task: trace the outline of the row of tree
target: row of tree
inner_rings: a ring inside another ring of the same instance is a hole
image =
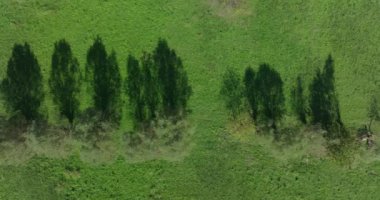
[[[281,119],[284,112],[284,104],[285,100],[283,92],[283,82],[279,74],[267,64],[261,64],[257,73],[250,67],[246,68],[243,81],[241,79],[238,73],[232,68],[227,69],[227,70],[223,77],[222,87],[220,93],[224,99],[226,108],[230,111],[233,118],[236,118],[241,112],[243,108],[243,97],[245,97],[249,106],[249,113],[255,122],[259,121],[265,123],[269,123],[272,128],[276,129],[276,122]]]
[[[320,124],[323,129],[327,131],[328,135],[327,136],[332,139],[345,138],[348,136],[348,132],[346,131],[343,123],[341,118],[338,98],[335,89],[334,66],[334,62],[330,54],[326,61],[322,73],[318,68],[314,78],[309,88],[310,92],[310,108],[311,120],[312,124]]]
[[[251,67],[247,67],[242,81],[239,75],[234,69],[228,69],[224,75],[222,84],[221,93],[224,99],[226,108],[230,111],[233,118],[236,118],[243,108],[244,97],[249,106],[249,111],[255,123],[269,124],[271,128],[276,129],[278,121],[280,121],[285,113],[285,99],[283,91],[283,82],[279,73],[267,64],[260,64],[257,74]],[[291,104],[293,110],[300,122],[305,123],[320,124],[323,129],[327,131],[326,136],[332,139],[346,137],[347,133],[341,119],[338,99],[335,91],[334,70],[334,61],[329,54],[322,72],[319,68],[309,87],[310,92],[309,101],[305,95],[303,82],[300,76],[297,78],[295,86],[291,90]]]
[[[151,53],[144,52],[140,60],[140,61],[130,54],[127,63],[127,92],[130,104],[134,108],[133,115],[137,126],[138,125],[144,125],[159,116],[169,117],[174,116],[183,116],[186,112],[187,102],[192,93],[192,89],[188,82],[188,77],[181,60],[173,49],[170,49],[166,41],[161,39],[158,43],[157,48]]]
[[[97,37],[88,51],[85,69],[85,75],[83,79],[78,60],[74,57],[69,43],[65,40],[60,40],[54,44],[54,50],[51,60],[51,72],[49,80],[49,86],[54,102],[57,106],[61,115],[65,117],[72,125],[79,112],[81,85],[86,82],[93,98],[93,108],[101,114],[101,119],[115,121],[120,119],[121,107],[122,81],[115,51],[108,54],[101,38]],[[177,56],[174,50],[170,48],[165,40],[160,39],[156,48],[152,53],[144,53],[139,61],[131,55],[128,56],[126,85],[125,90],[129,97],[129,101],[133,108],[134,119],[139,123],[152,120],[158,116],[165,116],[184,115],[187,103],[192,91],[189,85],[187,75],[183,67],[181,59]],[[18,112],[28,120],[34,120],[40,117],[39,109],[45,96],[40,66],[28,43],[22,44],[15,44],[7,66],[6,76],[1,83],[1,89],[7,109],[11,113]]]

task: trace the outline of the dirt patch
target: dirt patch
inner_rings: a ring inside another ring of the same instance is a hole
[[[228,140],[234,140],[244,144],[253,146],[258,145],[265,148],[268,153],[278,160],[286,162],[301,158],[327,158],[327,150],[325,144],[326,142],[320,129],[312,127],[304,127],[289,123],[285,123],[281,126],[278,129],[280,136],[275,140],[273,130],[266,130],[260,126],[256,128],[251,118],[248,114],[242,114],[237,119],[230,121],[226,124],[226,130],[227,136],[223,136]],[[249,159],[247,163],[251,162]]]
[[[84,119],[79,118],[80,123],[73,127],[66,124],[58,125],[49,125],[46,123],[39,122],[23,124],[21,119],[17,118],[13,121],[0,117],[0,165],[17,165],[24,164],[34,157],[37,156],[60,159],[67,159],[70,155],[78,154],[78,158],[86,163],[99,164],[110,163],[121,157],[133,162],[143,161],[156,159],[175,160],[180,160],[187,156],[192,146],[192,136],[194,132],[194,128],[185,120],[158,120],[152,123],[152,127],[141,132],[136,132],[123,134],[118,132],[118,126],[110,122],[99,121],[95,113],[92,118],[88,117]]]
[[[226,125],[226,129],[228,133],[229,133],[235,138],[242,141],[246,140],[247,135],[252,135],[256,134],[256,128],[253,122],[251,117],[248,113],[244,113],[237,117],[237,119],[229,121]]]
[[[125,158],[131,161],[142,161],[156,159],[162,159],[174,161],[180,160],[186,156],[190,151],[192,144],[191,136],[194,134],[194,128],[186,120],[182,120],[174,123],[169,120],[158,120],[152,127],[151,129],[140,132],[129,132],[124,135],[124,140]]]
[[[208,0],[209,4],[211,8],[217,16],[227,19],[232,19],[244,16],[248,16],[252,14],[252,10],[247,0]]]

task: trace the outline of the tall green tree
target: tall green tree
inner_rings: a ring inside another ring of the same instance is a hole
[[[182,61],[180,58],[177,60],[178,64],[177,62],[178,77],[177,82],[179,90],[178,95],[179,95],[178,99],[179,103],[179,110],[183,112],[182,114],[184,114],[186,111],[188,103],[188,101],[193,92],[192,88],[189,83],[187,74],[183,66]]]
[[[102,106],[108,110],[109,116],[114,117],[112,118],[118,119],[121,117],[120,112],[121,112],[120,108],[121,102],[121,81],[122,81],[115,51],[112,51],[108,58],[108,67],[106,71],[106,79],[108,79],[104,85],[108,85],[107,86],[103,88],[102,86],[99,87],[99,91],[98,94],[102,94],[101,90],[102,91],[106,91],[105,94],[108,95],[108,99],[101,96],[97,98],[99,98],[100,105],[108,105],[106,106]],[[103,76],[99,76],[98,78],[99,80],[103,80]]]
[[[258,95],[257,97],[258,90],[256,82],[256,76],[255,72],[252,67],[247,67],[245,71],[244,78],[245,91],[245,95],[248,101],[248,103],[250,107],[250,112],[251,116],[255,121],[257,120],[258,112]]]
[[[145,102],[144,102],[142,97],[143,87],[143,74],[141,70],[139,65],[139,61],[134,57],[131,55],[129,55],[127,61],[127,69],[126,88],[126,92],[129,98],[129,103],[133,108],[133,116],[135,121],[135,125],[142,122],[146,119],[145,110]]]
[[[328,132],[327,137],[331,139],[342,138],[346,136],[347,134],[341,119],[339,104],[337,96],[335,90],[334,67],[334,63],[330,54],[325,63],[324,69],[322,73],[318,68],[316,75],[313,80],[310,86],[310,105],[312,120],[312,124],[319,124]]]
[[[143,101],[145,102],[148,112],[148,120],[151,120],[155,118],[158,110],[159,101],[158,80],[156,69],[152,55],[148,53],[144,52],[142,57],[141,60],[143,76]]]
[[[242,108],[242,106],[243,88],[241,80],[239,75],[236,70],[232,68],[228,68],[224,74],[223,76],[222,85],[220,92],[225,104],[225,107],[230,111],[231,115],[235,120],[240,113]]]
[[[176,81],[175,52],[169,48],[166,40],[160,39],[154,52],[154,57],[155,63],[158,69],[158,76],[159,86],[163,107],[163,111],[165,115],[170,115],[174,114],[177,107],[176,103],[178,97],[176,87],[177,89]]]
[[[282,118],[285,111],[284,107],[285,99],[283,92],[283,82],[279,73],[273,69],[267,64],[261,64],[258,72],[256,76],[258,90],[259,106],[259,111],[262,119],[267,122],[271,122],[271,127],[276,130],[277,127],[277,122]]]
[[[115,52],[113,52],[108,56],[104,45],[100,37],[97,37],[94,42],[94,43],[90,48],[87,54],[86,77],[91,81],[94,91],[93,99],[95,108],[102,113],[103,119],[110,119],[116,121],[119,119],[120,115],[120,100],[121,78]]]
[[[93,84],[94,78],[94,72],[96,68],[99,68],[107,66],[107,53],[104,45],[102,39],[98,36],[94,41],[92,45],[89,49],[87,53],[86,72],[86,80],[90,82],[91,86]]]
[[[135,100],[140,97],[142,85],[142,74],[141,70],[139,66],[139,62],[134,56],[130,55],[129,54],[127,61],[127,69],[126,88],[126,92],[129,98],[129,102],[133,104],[133,103],[137,101]]]
[[[335,95],[335,77],[334,62],[331,55],[329,53],[328,57],[325,62],[325,65],[323,69],[324,87],[327,93],[329,93],[331,97],[334,93]]]
[[[61,115],[65,116],[68,120],[70,124],[72,124],[76,115],[79,111],[79,107],[80,103],[78,97],[80,92],[81,76],[80,71],[79,64],[77,60],[73,55],[69,43],[65,40],[61,40],[56,42],[54,46],[54,52],[52,56],[51,73],[49,81],[49,85],[52,93],[54,102],[56,103],[59,109]]]
[[[32,51],[28,43],[23,44],[25,45],[15,44],[13,48],[12,54],[8,62],[5,79],[2,81],[1,88],[8,108],[10,112],[15,112],[19,111],[27,120],[33,120],[39,117],[39,113],[38,111],[44,96],[42,81],[42,77],[39,64],[36,57]]]
[[[291,99],[293,112],[297,115],[298,120],[305,124],[307,123],[307,110],[306,99],[304,95],[304,90],[302,80],[300,76],[298,76],[296,81],[296,85],[292,88],[291,93]]]
[[[323,74],[321,73],[320,69],[317,69],[316,75],[313,80],[310,86],[310,105],[312,121],[313,124],[316,124],[320,123],[324,129],[328,129],[327,128],[328,125],[331,120],[329,115],[330,111],[329,104],[330,104],[325,87]]]
[[[186,71],[183,68],[181,59],[177,56],[175,51],[169,47],[166,40],[160,39],[155,50],[154,51],[153,56],[155,65],[157,68],[159,89],[162,103],[162,108],[164,115],[168,116],[172,115],[176,115],[180,113],[184,108],[187,104],[187,102],[192,92],[191,88],[188,83]]]

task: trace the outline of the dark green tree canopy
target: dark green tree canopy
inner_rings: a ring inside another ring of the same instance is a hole
[[[143,74],[140,68],[139,62],[136,58],[131,55],[129,55],[127,61],[127,69],[126,88],[126,92],[129,98],[129,105],[133,107],[133,112],[132,110],[133,117],[135,121],[135,125],[139,123],[144,122],[146,118],[145,111],[145,102],[144,102],[142,97],[143,87]]]
[[[334,66],[334,62],[332,58],[331,54],[329,54],[327,59],[325,63],[325,65],[323,71],[324,84],[325,86],[326,92],[330,93],[334,93],[335,91],[335,81],[334,72],[335,74]]]
[[[4,95],[7,107],[12,112],[19,111],[27,120],[31,120],[36,119],[39,115],[38,111],[42,101],[43,101],[44,95],[42,82],[42,78],[39,65],[37,59],[34,54],[31,50],[29,44],[25,43],[24,45],[19,44],[15,44],[13,48],[12,54],[8,62],[5,80],[2,81],[2,91]]]
[[[179,76],[177,82],[179,90],[179,94],[178,94],[180,110],[185,111],[186,111],[188,101],[193,92],[192,88],[189,83],[187,74],[183,66],[182,61],[179,57],[178,62],[178,72]]]
[[[107,54],[106,49],[103,43],[101,38],[98,36],[94,41],[93,45],[90,47],[87,53],[86,75],[86,79],[91,82],[92,81],[93,81],[94,76],[94,72],[95,68],[99,68],[99,67],[103,66],[103,67],[107,65]]]
[[[52,56],[51,73],[49,81],[50,88],[52,93],[54,102],[56,103],[59,109],[60,113],[68,119],[70,123],[73,123],[75,116],[79,111],[79,101],[78,96],[80,92],[80,87],[81,77],[79,65],[77,59],[73,57],[70,45],[66,40],[61,40],[56,42],[54,46],[54,52]]]
[[[324,79],[323,75],[319,69],[318,69],[314,78],[310,86],[310,106],[312,118],[312,123],[314,124],[321,123],[325,129],[329,121],[331,121],[329,113],[329,107],[330,106],[326,105],[326,101],[329,104],[325,88]]]
[[[258,90],[256,82],[256,76],[255,72],[252,67],[247,67],[245,71],[244,78],[245,91],[245,95],[248,101],[248,103],[250,107],[250,113],[253,119],[256,120],[258,115]]]
[[[133,114],[136,122],[140,125],[155,119],[158,116],[170,117],[175,116],[183,116],[186,112],[187,103],[192,93],[192,89],[188,81],[188,77],[181,60],[176,54],[174,50],[170,48],[165,40],[160,39],[156,47],[152,53],[143,52],[140,62],[134,57],[129,54],[127,61],[127,69],[126,92],[128,94],[130,105],[134,107]]]
[[[162,108],[164,115],[168,116],[171,115],[176,115],[180,113],[186,109],[187,102],[192,92],[192,90],[188,83],[186,71],[183,68],[181,59],[177,56],[175,51],[169,47],[166,40],[160,39],[155,50],[153,54],[154,63],[157,68],[159,88],[162,104]]]
[[[283,92],[283,82],[279,73],[273,69],[267,64],[261,64],[259,68],[258,72],[256,76],[256,83],[258,88],[259,105],[259,109],[260,115],[263,120],[268,122],[270,119],[272,122],[272,127],[276,129],[276,122],[281,119],[285,111],[284,107],[285,99]]]
[[[239,114],[240,114],[242,107],[243,88],[241,80],[239,75],[236,70],[232,68],[228,68],[226,72],[224,73],[222,81],[222,86],[220,92],[225,104],[225,106],[230,112],[233,118],[236,119]]]
[[[127,61],[127,70],[126,87],[126,91],[129,98],[129,104],[133,104],[137,101],[135,100],[141,97],[142,79],[142,73],[139,65],[139,61],[134,57],[131,55],[129,55]]]
[[[177,96],[176,73],[176,60],[177,58],[175,52],[169,48],[166,40],[162,40],[160,39],[154,53],[154,57],[155,63],[158,68],[158,76],[159,86],[163,107],[163,111],[165,115],[170,115],[174,114],[177,108],[177,102],[178,94]]]
[[[154,119],[156,116],[158,108],[159,102],[158,80],[157,73],[157,68],[155,67],[153,58],[151,54],[144,52],[142,57],[141,60],[143,76],[143,97],[142,97],[147,107],[148,112],[148,120]]]
[[[304,124],[308,123],[307,122],[307,109],[306,100],[304,94],[304,90],[302,80],[300,76],[298,76],[296,81],[296,85],[292,88],[291,93],[291,103],[293,111],[297,116],[298,120]]]
[[[120,98],[121,78],[115,52],[113,52],[108,56],[104,45],[101,39],[99,37],[95,39],[94,44],[90,48],[87,55],[86,76],[91,81],[94,91],[94,95],[93,97],[94,101],[95,109],[101,112],[104,119],[110,119],[116,121],[120,118]]]
[[[343,123],[341,119],[338,99],[335,91],[334,80],[334,63],[332,57],[329,55],[324,66],[323,73],[318,69],[316,75],[313,80],[310,86],[310,105],[312,120],[312,124],[321,124],[323,129],[327,130],[328,134],[327,136],[332,139],[345,137],[347,133],[344,128]]]

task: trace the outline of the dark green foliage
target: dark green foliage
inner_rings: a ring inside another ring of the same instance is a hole
[[[276,122],[280,120],[285,112],[284,108],[285,98],[283,92],[283,82],[281,78],[279,73],[273,69],[267,64],[261,64],[258,72],[256,78],[256,83],[258,88],[259,108],[260,115],[262,119],[266,122],[271,122],[272,128],[276,129]]]
[[[326,92],[331,93],[335,93],[335,84],[334,71],[335,73],[334,66],[334,62],[331,55],[328,55],[328,57],[325,63],[324,70],[323,68],[324,83],[326,91]]]
[[[371,128],[373,121],[378,120],[380,119],[380,117],[378,105],[377,98],[374,96],[372,96],[368,109],[368,116],[370,121],[369,124],[368,128],[370,132],[371,130]]]
[[[340,113],[339,104],[335,90],[334,81],[334,69],[333,60],[330,54],[326,61],[324,69],[322,74],[318,68],[316,75],[313,80],[310,86],[310,105],[312,120],[312,124],[321,124],[323,129],[327,130],[328,134],[327,136],[331,139],[345,137],[346,133],[344,126],[341,119]]]
[[[304,124],[308,123],[307,122],[306,115],[307,117],[306,99],[304,95],[304,92],[302,80],[300,76],[298,76],[296,82],[296,84],[293,89],[292,87],[291,94],[291,100],[293,112],[297,115],[298,120]]]
[[[242,107],[243,88],[241,80],[239,75],[236,71],[236,70],[232,68],[228,68],[224,75],[223,74],[222,86],[220,92],[220,93],[224,100],[226,108],[229,110],[233,118],[236,119],[239,114],[240,114]]]
[[[105,67],[107,64],[107,53],[104,45],[100,37],[97,37],[94,42],[92,46],[89,49],[87,53],[86,73],[86,80],[90,81],[91,84],[94,80],[94,70],[97,68]]]
[[[178,93],[179,108],[183,113],[181,114],[184,114],[187,108],[187,103],[189,99],[192,94],[192,87],[189,85],[188,78],[187,74],[183,67],[181,59],[178,59],[178,67],[177,65],[178,74],[177,83],[179,92]]]
[[[158,79],[156,69],[154,65],[154,62],[151,54],[147,53],[144,53],[141,59],[142,68],[143,76],[143,94],[142,98],[146,105],[147,109],[148,120],[151,120],[155,118],[158,109],[159,99],[158,83]]]
[[[252,117],[255,121],[257,120],[258,112],[258,98],[257,96],[258,90],[255,77],[256,75],[252,67],[247,67],[245,71],[244,79],[245,89],[245,94],[248,101],[248,103],[250,107],[250,113]]]
[[[137,99],[141,96],[142,84],[142,73],[139,66],[139,62],[136,58],[131,55],[129,55],[127,61],[127,70],[126,87],[126,91],[129,98],[130,103],[132,103],[132,104],[137,101]]]
[[[100,85],[99,91],[101,91],[97,93],[101,94],[103,90],[104,92],[105,90],[104,94],[109,97],[106,97],[100,96],[99,100],[100,104],[101,105],[107,105],[102,107],[106,109],[108,114],[113,116],[114,117],[120,117],[120,109],[121,81],[121,77],[117,60],[116,54],[113,50],[112,52],[108,58],[108,66],[107,70],[104,73],[106,74],[102,76],[97,77],[100,78],[98,79],[104,81],[103,76],[106,78],[104,85]]]
[[[157,68],[159,88],[162,104],[162,109],[165,116],[175,115],[179,114],[186,109],[187,102],[192,92],[191,88],[188,84],[187,75],[183,68],[181,59],[177,56],[174,50],[169,48],[168,43],[164,40],[160,39],[156,48],[153,56],[155,64]]]
[[[321,123],[321,124],[325,129],[329,121],[331,121],[329,113],[330,112],[328,107],[326,103],[330,104],[326,94],[323,75],[319,69],[318,69],[314,78],[310,86],[310,105],[312,121],[313,124]]]
[[[145,118],[145,114],[144,107],[145,109],[145,104],[142,97],[143,85],[143,75],[139,66],[139,61],[134,57],[130,55],[129,54],[127,61],[127,69],[126,88],[126,92],[129,98],[129,102],[132,107],[134,108],[133,112],[134,120],[139,123],[144,121],[146,117]]]
[[[73,57],[70,45],[65,40],[61,40],[56,42],[54,46],[54,52],[52,56],[52,68],[50,77],[49,82],[50,88],[53,95],[53,100],[58,106],[61,115],[65,116],[71,124],[73,123],[75,116],[79,111],[79,104],[78,95],[80,91],[80,86],[81,78],[79,66],[77,59]]]
[[[243,81],[245,86],[245,96],[247,97],[248,103],[250,107],[250,112],[253,119],[257,122],[259,117],[263,122],[268,124],[270,123],[272,128],[276,129],[276,124],[282,117],[285,111],[284,107],[285,99],[283,92],[283,82],[281,78],[279,73],[273,69],[267,64],[260,65],[257,75],[254,70],[250,67],[246,68]],[[226,92],[227,90],[223,91]]]
[[[166,41],[160,39],[156,48],[154,52],[154,57],[155,63],[158,69],[158,75],[159,87],[162,100],[163,108],[164,113],[166,114],[174,109],[175,93],[175,89],[174,91],[175,86],[174,71],[173,52],[170,50]],[[171,69],[170,74],[169,73],[169,68]]]
[[[2,81],[2,91],[5,98],[6,104],[8,108],[11,112],[15,112],[19,111],[27,120],[32,120],[36,119],[39,115],[38,111],[44,96],[40,67],[36,58],[34,54],[31,50],[29,44],[25,43],[24,45],[18,44],[14,45],[11,57],[8,62],[5,80]]]
[[[158,116],[180,116],[185,114],[188,100],[192,92],[191,86],[189,86],[187,74],[183,67],[181,59],[176,54],[168,45],[165,40],[159,40],[158,45],[153,53],[154,54],[144,52],[140,62],[134,57],[129,55],[127,63],[127,68],[126,91],[129,97],[130,104],[134,109],[133,113],[136,124],[134,125],[144,125],[140,123],[145,123],[155,119]]]
[[[101,38],[95,38],[94,44],[90,48],[87,55],[86,75],[87,79],[91,81],[94,91],[94,95],[93,97],[94,101],[95,109],[102,113],[103,119],[111,119],[117,121],[120,116],[119,103],[120,105],[120,95],[121,79],[116,57],[116,53],[112,52],[108,57],[104,44],[102,42]]]

